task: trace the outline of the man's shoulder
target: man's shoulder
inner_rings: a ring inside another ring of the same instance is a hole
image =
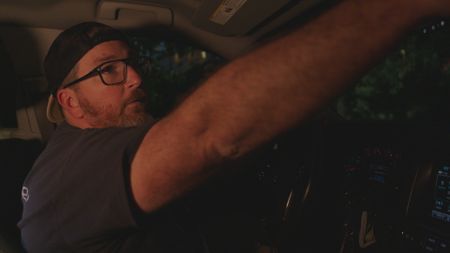
[[[103,142],[114,143],[121,142],[125,143],[134,141],[143,138],[150,128],[154,125],[154,121],[151,121],[139,126],[133,127],[120,127],[98,128],[92,128],[82,129],[72,126],[65,122],[58,126],[54,133],[52,135],[48,143],[48,147],[56,146],[60,149],[60,146],[66,147],[76,144],[74,143],[81,144],[85,143],[91,146],[102,145]]]

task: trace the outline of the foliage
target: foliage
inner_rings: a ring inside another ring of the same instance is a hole
[[[176,106],[189,91],[193,89],[204,79],[218,67],[224,63],[223,59],[219,57],[185,44],[174,41],[159,41],[140,38],[133,38],[133,43],[138,54],[138,62],[141,66],[144,88],[149,96],[148,110],[154,117],[159,118],[165,115]]]
[[[444,21],[440,24],[421,29],[403,42],[400,47],[360,80],[356,86],[341,97],[337,103],[338,112],[347,119],[395,120],[415,119],[420,120],[450,120],[450,67],[449,63],[450,51],[448,44],[450,40],[450,34]]]
[[[380,64],[359,80],[356,86],[337,100],[337,110],[346,119],[394,120],[450,120],[450,46],[450,33],[448,25],[443,21],[441,23],[421,29],[408,38]],[[144,87],[148,92],[150,98],[149,111],[157,118],[162,117],[175,107],[180,100],[219,66],[223,64],[224,59],[175,41],[160,41],[138,38],[134,38],[133,42],[136,47],[143,73]]]

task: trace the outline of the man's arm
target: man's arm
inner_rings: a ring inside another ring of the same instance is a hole
[[[190,189],[212,173],[212,166],[226,159],[233,159],[238,157],[278,134],[300,123],[325,103],[338,94],[385,54],[397,40],[409,30],[424,19],[439,14],[433,11],[446,7],[450,11],[450,5],[442,0],[348,0],[342,2],[328,12],[292,33],[252,52],[226,66],[214,75],[188,98],[174,112],[154,126],[146,135],[132,163],[131,180],[133,194],[139,206],[145,211],[149,212],[165,204]]]

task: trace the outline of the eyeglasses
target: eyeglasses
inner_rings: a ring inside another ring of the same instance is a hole
[[[99,75],[102,82],[106,85],[116,85],[124,83],[127,77],[127,71],[128,65],[132,65],[130,58],[124,59],[118,59],[105,62],[95,68],[85,75],[75,80],[70,82],[67,84],[63,85],[63,88],[66,88],[89,78]]]

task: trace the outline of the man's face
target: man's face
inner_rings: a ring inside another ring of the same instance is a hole
[[[80,107],[84,114],[83,118],[92,128],[119,127],[127,127],[140,125],[148,121],[150,117],[145,110],[145,92],[140,88],[141,82],[141,78],[132,66],[127,66],[127,74],[124,82],[116,85],[105,85],[102,81],[99,75],[87,79],[77,84],[73,87],[76,93]],[[82,76],[103,63],[108,61],[129,58],[130,50],[126,44],[120,41],[107,41],[96,46],[80,59],[78,63],[77,75]]]

